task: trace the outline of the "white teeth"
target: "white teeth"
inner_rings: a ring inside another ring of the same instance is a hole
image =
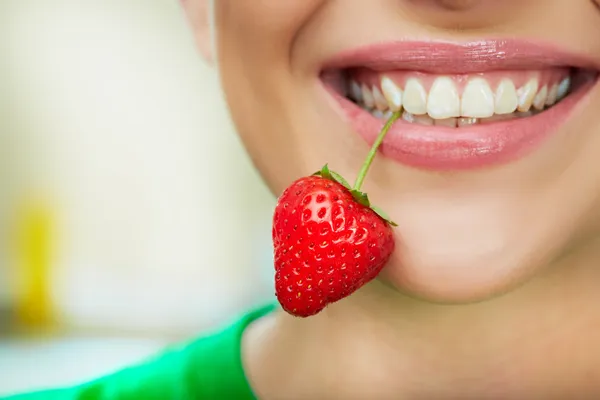
[[[438,119],[434,120],[434,124],[437,126],[456,127],[457,127],[457,118],[448,118],[444,119]]]
[[[478,119],[476,118],[470,118],[462,117],[457,119],[457,126],[459,127],[473,125],[478,123]]]
[[[559,84],[558,89],[557,95],[557,99],[561,99],[565,97],[568,92],[570,88],[571,82],[571,78],[567,77]]]
[[[503,114],[499,115],[495,115],[492,117],[485,120],[488,120],[493,122],[496,121],[501,121],[510,119],[514,117],[514,115],[508,114]],[[519,114],[518,112],[517,114]]]
[[[402,102],[403,93],[401,89],[388,77],[384,77],[381,81],[381,86],[384,96],[388,103],[390,110],[395,111],[399,111],[402,107],[403,103]]]
[[[469,81],[463,92],[462,98],[460,115],[465,117],[482,118],[491,117],[494,113],[494,95],[487,82],[481,78],[476,78]]]
[[[496,114],[489,118],[479,120],[481,124],[485,124],[502,121],[512,119],[519,113],[515,113],[511,114]]]
[[[558,84],[553,84],[548,92],[548,95],[545,104],[547,105],[545,106],[550,106],[556,103],[557,99],[558,89]]]
[[[529,117],[533,115],[533,111],[528,111],[526,112],[520,112],[516,113],[518,117],[522,118],[527,117]]]
[[[405,110],[402,114],[402,119],[408,122],[414,122],[415,116],[412,114],[406,111]]]
[[[364,84],[361,87],[363,102],[367,109],[371,109],[374,108],[375,104],[374,98],[372,93],[368,87]]]
[[[406,111],[405,110],[402,114],[402,119],[408,122],[417,124],[430,126],[434,124],[434,120],[428,116],[426,115],[415,115]]]
[[[498,86],[495,97],[495,106],[494,108],[495,114],[511,114],[517,109],[518,105],[518,99],[516,89],[513,83],[510,79],[503,79]]]
[[[387,120],[392,117],[393,112],[389,110],[383,111],[381,111],[377,109],[373,110],[371,110],[370,113],[375,117],[381,119]]]
[[[417,115],[426,114],[427,112],[427,94],[424,88],[421,84],[417,79],[412,78],[407,80],[405,87],[403,102],[404,109],[408,111],[409,113]]]
[[[546,101],[548,93],[548,89],[547,86],[543,86],[541,90],[538,92],[533,101],[533,105],[536,110],[542,110],[545,106]]]
[[[450,77],[442,76],[435,79],[428,94],[418,78],[407,78],[404,91],[388,77],[383,76],[379,86],[371,86],[350,80],[346,86],[348,97],[353,99],[376,118],[389,119],[395,111],[403,111],[402,118],[406,121],[423,125],[431,125],[451,127],[460,127],[483,123],[491,123],[514,118],[520,118],[534,115],[559,101],[569,93],[572,78],[567,77],[559,83],[547,84],[540,87],[537,79],[533,78],[517,90],[513,82],[507,78],[502,79],[494,92],[483,77],[475,77],[468,81],[460,98],[455,82]]]
[[[360,85],[356,82],[351,80],[350,85],[350,92],[351,96],[354,100],[358,102],[362,102],[362,91]]]
[[[409,111],[404,111],[402,114],[402,119],[406,121],[407,122],[415,122],[415,115],[408,112]]]
[[[518,106],[517,110],[522,112],[526,112],[530,109],[538,88],[538,80],[534,78],[529,81],[517,91],[518,101]]]
[[[372,89],[372,92],[376,108],[381,111],[388,109],[388,105],[386,100],[381,92],[378,88],[374,86]]]
[[[434,120],[430,117],[427,115],[418,115],[414,117],[414,122],[418,124],[431,126],[432,125],[434,124]]]
[[[381,111],[376,109],[376,110],[371,111],[371,114],[375,117],[381,119],[384,117],[384,113]]]
[[[429,93],[427,104],[427,112],[430,117],[436,119],[441,119],[461,116],[460,115],[460,99],[454,82],[449,77],[439,77],[434,82]]]

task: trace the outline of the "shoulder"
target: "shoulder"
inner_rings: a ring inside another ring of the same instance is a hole
[[[177,346],[172,347],[143,362],[94,381],[75,387],[62,390],[31,393],[7,398],[11,400],[63,400],[84,399],[88,400],[161,399],[177,399],[182,400],[204,398],[234,398],[238,400],[254,400],[255,398],[244,371],[241,352],[243,335],[248,326],[275,310],[275,305],[267,305],[253,310],[237,317],[225,327]]]

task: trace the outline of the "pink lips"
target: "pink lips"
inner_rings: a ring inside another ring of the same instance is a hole
[[[538,147],[555,132],[590,91],[596,81],[589,81],[555,106],[535,116],[482,125],[457,128],[447,128],[439,126],[427,126],[398,121],[388,134],[381,149],[384,155],[406,165],[422,168],[440,170],[473,169],[510,161],[524,156]],[[403,42],[375,45],[342,53],[326,64],[326,68],[337,68],[364,67],[379,71],[392,70],[409,70],[443,74],[458,74],[511,69],[538,69],[561,66],[588,68],[599,68],[592,61],[581,56],[562,52],[551,46],[534,44],[530,42],[499,40],[492,40],[460,44],[429,42]],[[326,88],[338,102],[345,115],[355,129],[367,142],[372,143],[383,123],[341,95],[326,83]]]
[[[600,61],[592,60],[578,54],[563,51],[555,46],[544,44],[538,44],[528,41],[501,39],[503,40],[489,40],[464,43],[432,42],[397,42],[377,44],[343,52],[325,64],[324,69],[356,67],[364,67],[376,70],[391,70],[402,69],[444,74],[457,73],[470,73],[496,70],[515,69],[541,69],[549,67],[561,67],[565,66],[595,69],[600,69]]]

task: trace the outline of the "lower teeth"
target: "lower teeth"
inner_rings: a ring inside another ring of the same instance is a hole
[[[471,118],[467,117],[449,118],[437,120],[427,115],[415,115],[404,111],[402,114],[402,119],[408,122],[428,126],[463,127],[478,124],[486,124],[520,118],[529,117],[540,113],[542,111],[532,110],[533,111],[521,112],[515,112],[511,114],[498,115],[498,114],[488,118]],[[376,109],[374,110],[368,110],[363,107],[363,108],[377,118],[386,120],[391,116],[392,112],[388,110],[384,112]]]

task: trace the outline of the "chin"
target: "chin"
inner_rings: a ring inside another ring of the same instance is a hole
[[[503,295],[518,288],[528,281],[538,268],[525,263],[519,264],[512,264],[510,258],[496,258],[491,254],[487,257],[483,255],[453,255],[443,259],[436,255],[426,254],[422,255],[419,251],[411,251],[405,257],[397,256],[393,257],[384,271],[380,274],[379,278],[384,283],[409,296],[428,302],[447,304],[462,304],[479,302]]]
[[[429,302],[449,304],[481,302],[518,289],[537,275],[545,271],[557,249],[557,242],[548,235],[527,235],[537,230],[532,229],[526,233],[516,234],[505,221],[501,227],[499,221],[486,220],[487,229],[478,229],[480,223],[459,225],[445,224],[432,225],[427,221],[409,223],[397,229],[397,248],[379,278],[382,282],[407,295]]]

